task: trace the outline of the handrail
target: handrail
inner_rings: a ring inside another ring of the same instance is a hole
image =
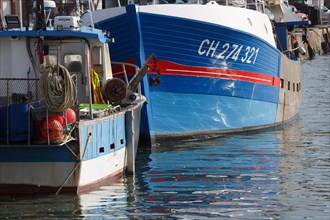
[[[188,2],[184,2],[189,4],[190,3],[199,5],[206,4],[210,2],[215,2],[216,4],[228,6],[232,6],[248,8],[251,7],[250,9],[256,10],[262,12],[266,11],[265,10],[265,0],[252,0],[249,2],[246,0],[243,1],[245,2],[241,2],[232,0],[211,0],[206,2],[201,0],[190,1],[188,0]],[[164,0],[153,0],[152,4],[156,5],[157,4],[168,4],[168,1]]]
[[[27,144],[30,144],[31,135],[31,119],[30,112],[31,114],[30,104],[38,99],[39,95],[38,85],[39,79],[37,78],[11,78],[5,77],[7,78],[0,78],[0,104],[2,107],[3,112],[1,113],[5,115],[6,120],[2,121],[1,125],[3,129],[2,137],[6,140],[6,144],[9,145],[11,141],[10,140],[10,123],[12,123],[10,117],[10,106],[13,104],[28,104],[27,110],[28,112],[26,116],[18,115],[15,119],[17,122],[21,117],[26,119]],[[22,105],[22,110],[24,108]],[[17,110],[15,106],[15,111]],[[20,109],[21,107],[16,107]]]
[[[118,75],[123,73],[124,75],[127,86],[129,86],[129,82],[126,69],[126,66],[134,67],[135,69],[135,71],[134,76],[140,69],[137,65],[129,63],[116,61],[111,61],[111,64],[121,65],[123,69],[124,70],[113,75]],[[141,85],[140,87],[139,85],[138,90],[139,97],[141,97],[142,92],[141,91]],[[140,83],[139,84],[140,86]]]
[[[131,66],[136,68],[139,69],[139,67],[137,65],[129,63],[116,61],[111,61],[112,64],[123,64],[127,66]]]
[[[136,64],[134,64],[122,62],[112,61],[112,64],[115,64],[122,65],[124,76],[125,76],[127,85],[126,86],[127,90],[133,93],[137,90],[136,89],[138,90],[139,96],[141,96],[141,81],[143,77],[147,74],[148,70],[148,66],[151,61],[155,61],[156,59],[156,55],[152,53],[147,59],[140,69]],[[135,68],[135,73],[131,80],[129,82],[128,79],[126,70],[126,66],[130,66]]]
[[[118,72],[115,74],[113,75],[118,75],[122,73],[124,74],[125,80],[128,86],[129,81],[128,80],[127,72],[126,71],[126,67],[124,66],[130,66],[135,68],[135,74],[139,71],[139,67],[137,65],[129,63],[116,61],[111,61],[111,64],[115,64],[120,65],[122,66],[123,70],[122,72]]]

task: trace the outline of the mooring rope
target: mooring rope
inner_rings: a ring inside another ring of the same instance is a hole
[[[55,65],[50,65],[46,67],[45,71],[42,75],[41,82],[41,91],[44,96],[45,102],[48,109],[54,112],[61,112],[65,110],[74,105],[75,101],[76,101],[75,86],[74,82],[68,71],[64,66],[60,65],[59,66]],[[57,73],[57,69],[59,69],[59,73]]]

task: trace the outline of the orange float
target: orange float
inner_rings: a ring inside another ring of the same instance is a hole
[[[76,114],[74,110],[70,108],[69,107],[66,111],[66,116],[67,124],[71,124],[76,122]]]
[[[48,120],[48,129],[47,126],[47,122],[45,119],[43,122],[41,130],[41,133],[43,137],[47,138],[47,131],[49,134],[49,138],[51,139],[55,138],[60,137],[63,135],[63,127],[59,121],[54,119],[50,120]]]

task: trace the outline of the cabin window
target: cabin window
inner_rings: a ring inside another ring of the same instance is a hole
[[[82,68],[82,56],[79,54],[69,54],[64,56],[64,64],[67,68],[69,72],[80,73],[82,73],[83,69]]]
[[[280,80],[280,84],[281,88],[284,88],[284,79],[281,78]]]
[[[96,47],[93,47],[92,52],[92,61],[93,65],[101,65],[102,63],[102,47],[98,46],[94,46]]]
[[[103,57],[102,48],[101,46],[94,46],[92,49],[92,60],[93,70],[99,74],[99,78],[102,78],[103,71],[103,67],[102,65],[103,61]]]
[[[288,81],[288,90],[290,90],[290,81]]]

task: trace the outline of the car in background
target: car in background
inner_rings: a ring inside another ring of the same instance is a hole
[[[330,11],[327,7],[323,5],[322,7],[321,5],[321,10],[319,12],[321,24],[329,24],[330,22]],[[319,7],[318,6],[314,6],[315,9],[318,10],[319,10]]]
[[[288,6],[292,11],[293,12],[302,20],[308,20],[308,15],[304,13],[299,12],[296,7],[292,5],[288,5]]]

